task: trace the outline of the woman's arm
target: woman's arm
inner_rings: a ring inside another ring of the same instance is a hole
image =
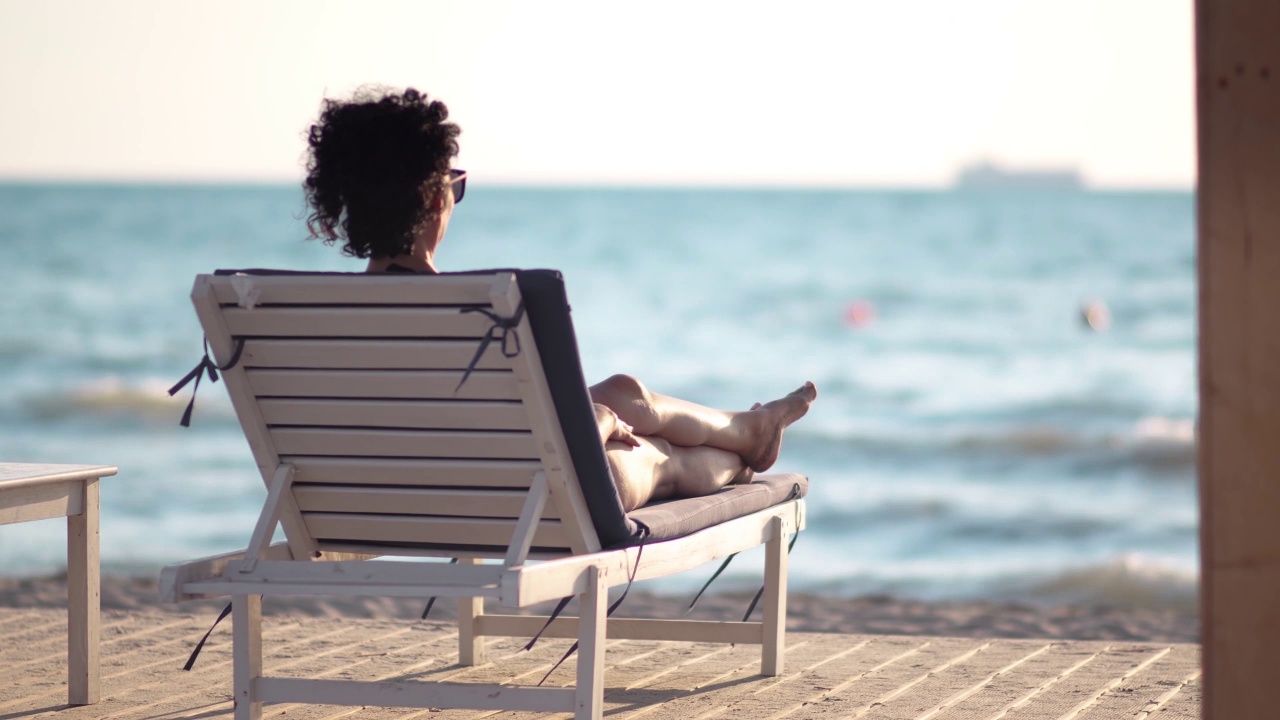
[[[599,403],[593,403],[598,428],[602,444],[606,444],[610,441],[620,441],[635,448],[641,444],[633,432],[633,428],[622,421],[612,409]]]

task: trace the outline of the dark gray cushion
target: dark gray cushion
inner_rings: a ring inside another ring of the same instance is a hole
[[[808,479],[800,474],[757,475],[751,483],[726,487],[711,495],[655,502],[628,513],[627,517],[633,522],[648,528],[650,533],[645,542],[666,540],[690,534],[738,517],[744,516],[790,500],[803,497],[807,492]]]

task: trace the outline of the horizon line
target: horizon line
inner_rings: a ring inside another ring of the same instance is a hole
[[[1044,191],[1085,192],[1196,192],[1198,183],[1084,183],[1078,187],[1054,188],[1016,187],[966,188],[954,183],[785,182],[642,181],[593,180],[549,180],[539,181],[504,179],[480,181],[479,186],[500,189],[563,190],[712,190],[777,191],[916,191],[924,192],[963,191],[976,193]],[[177,187],[240,188],[261,187],[268,188],[301,187],[301,179],[244,178],[211,176],[206,178],[153,176],[149,177],[4,175],[0,173],[0,186],[88,186],[147,187],[170,186]]]

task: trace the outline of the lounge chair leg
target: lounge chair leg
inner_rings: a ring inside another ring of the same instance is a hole
[[[262,703],[254,699],[253,686],[255,679],[261,676],[262,670],[261,635],[261,595],[237,595],[232,597],[233,643],[234,720],[260,720],[262,713]]]
[[[483,637],[477,633],[477,620],[483,613],[483,597],[460,597],[458,601],[457,621],[459,630],[459,664],[466,666],[472,666],[485,662]],[[462,564],[477,565],[481,563],[477,558],[463,558],[458,561]]]
[[[766,545],[766,557],[762,655],[761,674],[767,676],[776,676],[782,674],[784,665],[788,558],[782,519],[775,517],[770,524],[769,535]]]
[[[587,591],[578,596],[580,617],[579,624],[579,643],[577,663],[576,720],[598,720],[602,719],[603,697],[603,659],[606,634],[606,607],[608,599],[608,590],[604,574],[599,567],[590,567],[588,571]]]

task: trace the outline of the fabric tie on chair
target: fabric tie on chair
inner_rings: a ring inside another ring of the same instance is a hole
[[[197,643],[183,668],[184,671],[190,671],[206,642],[218,624],[232,612],[233,607],[232,603],[228,603],[214,621],[209,629],[201,639]]]
[[[611,617],[625,599],[634,582],[643,552],[644,540],[649,534],[648,529],[642,525],[642,538],[637,549],[637,555],[635,564],[630,573],[627,584],[622,593],[608,608],[606,612],[606,618]],[[532,649],[541,636],[560,614],[571,600],[573,596],[569,596],[562,599],[557,605],[548,618],[545,624],[522,650],[528,651]],[[565,653],[544,676],[537,686],[541,686],[558,667],[578,650],[579,642],[575,641]]]
[[[697,593],[686,609],[686,614],[692,611],[704,593],[729,565],[738,553],[729,555]],[[742,619],[743,623],[747,621],[758,604],[765,590],[763,586],[752,599]],[[801,487],[796,483],[784,502],[797,498],[801,496]],[[788,544],[787,553],[790,554],[799,536],[800,531],[796,530]],[[797,517],[796,522],[799,527],[799,508],[796,512]]]
[[[239,363],[244,348],[245,338],[236,338],[232,357],[225,366],[218,366],[209,356],[207,337],[204,341],[204,353],[202,358],[193,369],[172,387],[168,391],[169,396],[173,396],[190,382],[195,381],[191,398],[184,412],[180,422],[181,427],[189,427],[198,388],[203,375],[207,373],[212,383],[218,382],[218,371],[225,371],[234,367]]]
[[[521,351],[519,336],[512,334],[512,330],[518,326],[524,314],[524,303],[522,299],[511,318],[503,318],[488,310],[478,307],[461,308],[461,313],[478,312],[490,318],[493,322],[481,339],[476,352],[467,367],[454,392],[456,394],[467,380],[476,367],[488,346],[494,340],[500,340],[503,356],[509,358],[515,358]],[[509,349],[509,340],[511,346],[515,349]]]

